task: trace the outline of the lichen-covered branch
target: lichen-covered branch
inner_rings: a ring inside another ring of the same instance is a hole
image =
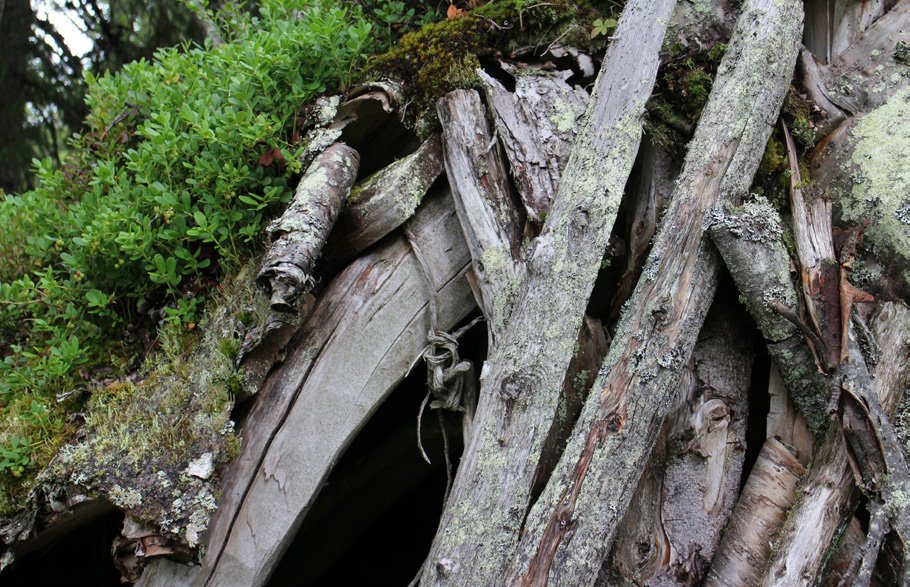
[[[791,262],[782,240],[783,229],[778,212],[765,200],[756,200],[735,211],[714,211],[710,217],[708,230],[735,282],[743,302],[756,322],[768,346],[769,352],[779,367],[794,402],[816,434],[822,434],[828,422],[827,401],[830,386],[826,377],[815,368],[815,360],[800,330],[773,307],[779,305],[795,311],[800,306],[790,270]]]
[[[267,231],[271,245],[263,261],[263,265],[257,281],[270,297],[272,309],[288,312],[295,311],[300,297],[309,291],[313,285],[312,270],[356,178],[359,165],[359,156],[356,151],[341,143],[336,143],[317,156],[300,181],[293,199],[282,216],[270,224]]]
[[[563,458],[544,492],[530,514],[511,576],[523,584],[544,585],[548,578],[560,584],[587,585],[593,583],[612,543],[678,386],[682,367],[687,363],[717,283],[720,262],[702,229],[706,214],[721,200],[738,198],[748,189],[790,80],[796,60],[802,15],[801,2],[746,1],[687,156],[686,162],[641,280],[620,320],[616,336]]]
[[[482,376],[482,390],[474,426],[475,432],[467,447],[423,577],[423,584],[486,585],[502,581],[505,568],[517,543],[530,498],[530,490],[585,311],[641,137],[640,116],[657,74],[658,54],[674,2],[670,0],[634,0],[625,6],[615,41],[609,49],[571,155],[541,233],[529,246],[527,273],[503,334],[498,336]],[[456,102],[466,94],[455,92],[439,103],[440,117],[446,129]],[[472,247],[475,267],[492,267],[487,261],[492,250],[480,248],[481,259]],[[472,132],[464,143],[473,149],[488,147],[477,144],[481,134]],[[521,260],[515,257],[504,257],[501,243],[496,267]],[[473,176],[476,192],[488,181],[482,172]],[[499,300],[509,300],[507,283],[495,292]],[[450,165],[449,134],[446,130],[447,169]],[[470,98],[478,109],[479,97]],[[450,181],[458,181],[450,170]]]
[[[388,234],[411,217],[430,187],[444,170],[441,143],[438,135],[433,135],[419,147],[417,151],[386,167],[354,186],[343,210],[326,243],[323,261],[330,266],[336,266],[352,258]]]

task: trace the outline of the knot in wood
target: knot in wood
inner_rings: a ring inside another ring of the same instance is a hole
[[[500,396],[503,400],[511,402],[516,400],[528,390],[531,388],[533,382],[531,378],[523,375],[513,374],[504,379],[500,387]]]
[[[457,571],[458,569],[458,565],[450,559],[446,558],[442,558],[437,561],[435,565],[437,572],[443,576],[448,576]]]
[[[573,214],[570,222],[570,226],[569,230],[571,239],[574,240],[584,236],[587,232],[590,224],[590,215],[587,209],[581,208],[577,208]]]

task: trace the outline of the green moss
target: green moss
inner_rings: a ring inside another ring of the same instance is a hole
[[[450,91],[474,86],[477,82],[475,70],[479,65],[476,55],[484,50],[495,49],[507,54],[520,47],[549,44],[561,36],[560,44],[592,48],[601,46],[602,41],[591,41],[590,31],[596,13],[585,5],[563,0],[529,5],[517,0],[500,0],[486,4],[459,17],[428,25],[419,31],[407,34],[387,53],[376,58],[365,74],[366,78],[390,77],[401,81],[409,94],[404,99],[409,105],[405,112],[407,122],[425,132],[431,131],[435,125],[435,101]]]
[[[670,58],[660,70],[652,97],[646,105],[647,115],[644,125],[647,131],[656,142],[672,152],[680,154],[691,137],[702,110],[706,104],[711,90],[718,65],[727,45],[717,44],[710,51],[687,52],[679,45],[673,45],[670,49]]]

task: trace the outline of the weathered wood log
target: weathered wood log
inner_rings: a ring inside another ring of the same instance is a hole
[[[667,420],[645,473],[618,532],[612,556],[602,570],[598,585],[617,585],[623,583],[608,576],[611,566],[632,585],[696,585],[702,583],[729,517],[737,501],[746,446],[746,419],[748,415],[748,396],[753,352],[751,341],[743,336],[743,320],[726,307],[715,303],[705,322],[691,360],[683,375],[674,409]]]
[[[270,224],[267,231],[271,245],[263,261],[263,266],[257,279],[260,285],[271,298],[270,303],[273,309],[286,312],[295,312],[299,298],[313,287],[311,272],[356,178],[359,165],[359,154],[344,144],[336,143],[317,156],[300,181],[293,199],[282,216]]]
[[[781,309],[796,310],[800,305],[790,272],[791,262],[782,240],[783,228],[779,214],[766,200],[758,199],[734,211],[714,210],[708,223],[708,230],[734,280],[746,307],[756,321],[768,346],[769,353],[780,369],[794,402],[816,435],[822,433],[828,422],[827,405],[830,383],[815,367],[816,360],[805,341],[803,332],[781,313]]]
[[[265,582],[321,488],[336,459],[379,404],[403,378],[424,347],[430,322],[425,277],[406,240],[399,237],[353,263],[328,286],[296,337],[283,365],[267,380],[242,428],[243,442],[241,453],[226,472],[223,497],[209,527],[206,556],[192,583],[196,585],[261,585]],[[439,325],[449,329],[474,307],[473,297],[463,275],[469,259],[447,190],[429,197],[419,210],[411,226],[439,287]],[[166,584],[166,576],[163,583],[149,577],[146,584]]]
[[[529,247],[527,269],[514,310],[495,313],[491,329],[504,314],[509,316],[505,332],[496,338],[484,370],[474,433],[463,457],[423,578],[423,584],[489,584],[499,581],[517,543],[542,447],[552,420],[581,323],[641,137],[640,116],[656,76],[660,46],[674,0],[634,0],[625,7],[614,42],[609,49],[564,175],[541,233]],[[501,238],[482,248],[472,247],[473,265],[495,269],[521,262],[521,256],[510,256]],[[449,137],[454,105],[466,95],[456,92],[441,101],[438,108],[446,135],[447,171],[452,150]],[[508,303],[514,285],[504,278],[492,294]],[[461,218],[466,235],[478,231],[471,216]],[[478,136],[470,132],[466,146],[475,150]],[[479,173],[473,179],[479,187],[487,180]],[[458,526],[458,532],[445,531],[452,523]],[[474,109],[480,104],[473,93]],[[492,216],[490,207],[481,213]],[[450,171],[450,182],[458,176]]]
[[[856,489],[843,437],[833,426],[823,444],[818,448],[803,488],[798,506],[790,512],[780,537],[776,553],[767,570],[765,585],[811,585],[822,570],[829,548],[855,508],[859,495]],[[885,412],[893,412],[901,393],[907,384],[910,362],[905,334],[910,326],[910,311],[898,303],[889,303],[882,307],[872,322],[872,329],[877,339],[882,355],[876,367],[874,386]]]
[[[354,186],[343,210],[327,241],[321,262],[329,266],[337,266],[355,256],[400,226],[411,217],[430,187],[443,171],[442,149],[439,135],[434,135],[422,144],[416,152],[388,166]]]
[[[540,499],[530,513],[511,577],[525,584],[544,585],[549,578],[562,584],[587,585],[593,582],[609,550],[670,405],[716,286],[720,262],[703,232],[704,218],[719,198],[734,199],[746,192],[780,107],[795,64],[802,14],[800,2],[767,2],[759,0],[745,4],[698,127],[663,224],[631,303],[624,311],[612,346],[563,458]]]
[[[805,469],[799,461],[793,448],[772,437],[766,441],[754,466],[731,519],[730,525],[719,547],[706,580],[705,586],[720,587],[757,586],[761,584],[766,562],[770,556],[775,538],[783,525],[788,511],[796,499],[796,486]]]
[[[510,169],[530,221],[538,226],[542,224],[542,216],[549,210],[551,198],[556,194],[562,172],[566,166],[579,121],[590,97],[579,87],[572,88],[565,80],[572,76],[572,71],[548,72],[538,69],[521,70],[504,62],[501,67],[515,78],[515,92],[509,92],[497,81],[483,72],[479,74],[496,129],[503,143],[510,165]]]
[[[515,301],[522,272],[520,246],[522,222],[513,206],[514,197],[507,177],[505,160],[501,149],[484,115],[479,96],[474,90],[453,92],[438,101],[437,110],[444,131],[443,140],[445,167],[466,241],[471,252],[475,280],[479,290],[478,302],[487,320],[491,349],[499,341]]]

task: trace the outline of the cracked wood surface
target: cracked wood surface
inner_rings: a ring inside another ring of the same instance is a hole
[[[483,72],[479,74],[489,108],[509,161],[511,173],[530,221],[539,227],[542,223],[541,215],[547,212],[569,158],[572,143],[589,99],[588,94],[580,87],[571,87],[565,80],[572,76],[572,71],[552,72],[530,69],[522,70],[503,61],[502,68],[515,78],[515,92],[509,92],[497,81]]]
[[[618,39],[610,46],[571,155],[541,233],[530,246],[524,275],[514,308],[493,308],[494,343],[481,377],[481,394],[471,439],[466,448],[422,580],[423,584],[472,585],[499,583],[519,537],[541,451],[553,417],[579,329],[641,137],[640,115],[653,87],[658,65],[658,53],[674,0],[634,0],[625,7],[617,33]],[[453,145],[452,120],[457,100],[467,100],[475,117],[483,117],[476,92],[454,92],[440,102],[438,109],[446,137],[446,164],[451,182],[463,176],[477,193],[489,182],[487,173],[455,174],[449,161],[458,148],[464,151],[489,148],[476,131],[459,131],[469,139]],[[472,246],[475,222],[466,214],[462,220],[476,268],[513,267],[522,260],[507,249],[505,238],[490,239],[493,249]],[[512,279],[500,279],[491,295],[508,303]],[[463,204],[458,213],[480,214]],[[497,331],[504,316],[509,321],[501,335]],[[485,208],[483,217],[495,217],[495,209]],[[464,190],[455,187],[456,201]]]
[[[746,448],[746,424],[753,352],[747,324],[731,307],[715,302],[705,321],[689,363],[685,369],[673,410],[666,422],[632,502],[623,520],[612,555],[601,571],[597,586],[630,585],[666,586],[701,584],[714,555],[723,530],[737,500]]]
[[[755,0],[745,4],[692,142],[670,206],[631,303],[622,314],[616,337],[558,469],[529,515],[510,580],[529,585],[559,584],[590,585],[606,557],[679,384],[681,366],[686,365],[718,280],[719,259],[703,233],[704,216],[720,200],[737,198],[747,191],[786,92],[795,64],[802,19],[802,3]]]
[[[192,585],[264,585],[341,453],[386,396],[396,387],[425,346],[429,327],[427,282],[406,240],[401,235],[354,262],[329,285],[294,340],[284,364],[268,378],[244,424],[242,451],[226,472],[224,494],[209,529],[206,555],[201,568],[192,573]],[[427,197],[411,226],[429,263],[439,290],[440,327],[450,328],[476,307],[464,276],[469,259],[447,189]],[[142,585],[168,585],[166,565],[157,578],[148,572]]]

